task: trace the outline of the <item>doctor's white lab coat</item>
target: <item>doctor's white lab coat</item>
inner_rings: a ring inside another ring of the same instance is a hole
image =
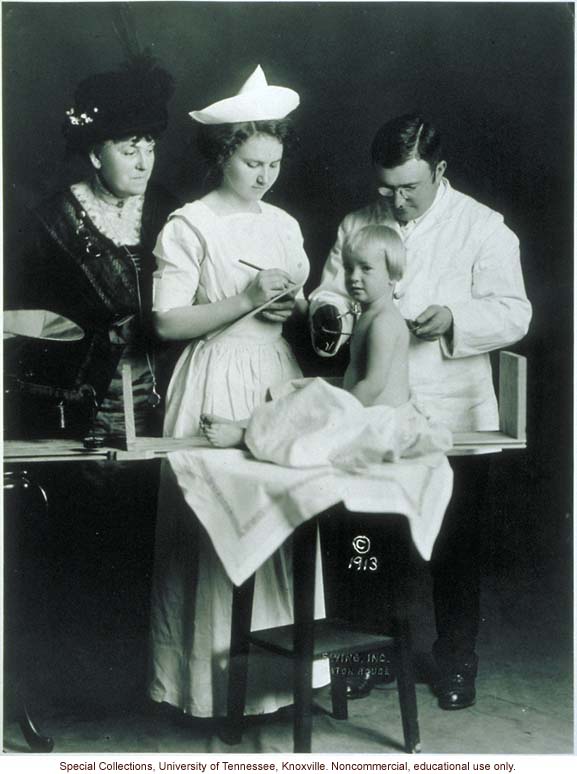
[[[498,408],[493,386],[489,351],[512,345],[526,334],[531,317],[531,306],[527,298],[521,270],[518,238],[505,224],[500,214],[457,191],[445,179],[433,204],[404,239],[407,255],[405,276],[396,286],[395,295],[399,310],[406,319],[413,320],[432,304],[447,306],[453,314],[453,335],[430,343],[411,336],[409,355],[409,378],[412,398],[435,420],[455,431],[498,429]],[[344,312],[350,303],[345,288],[341,252],[343,241],[348,234],[367,225],[388,225],[403,236],[384,199],[346,216],[339,227],[337,239],[324,268],[321,284],[311,295],[311,315],[321,305],[331,302]]]

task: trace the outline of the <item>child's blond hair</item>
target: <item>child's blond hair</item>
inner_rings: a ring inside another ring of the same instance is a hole
[[[405,248],[399,235],[392,228],[382,225],[368,225],[347,236],[343,244],[342,253],[344,259],[353,255],[361,253],[369,246],[375,246],[382,250],[388,273],[391,280],[397,281],[402,279],[405,270],[406,262]]]

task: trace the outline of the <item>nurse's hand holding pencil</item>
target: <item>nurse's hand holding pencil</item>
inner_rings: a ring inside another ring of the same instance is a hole
[[[258,298],[258,302],[254,306],[259,306],[285,290],[288,291],[283,296],[270,304],[266,309],[259,313],[259,318],[275,322],[284,322],[291,316],[295,303],[295,299],[299,286],[294,285],[287,273],[279,269],[272,269],[266,270],[241,258],[238,262],[259,272],[246,290],[252,301]]]

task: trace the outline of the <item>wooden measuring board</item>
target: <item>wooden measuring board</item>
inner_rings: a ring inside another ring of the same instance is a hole
[[[490,431],[453,432],[453,449],[455,453],[472,452],[493,449],[517,449],[526,448],[526,407],[527,367],[526,358],[510,352],[502,351],[499,356],[499,429]],[[179,439],[138,438],[135,432],[132,385],[130,365],[126,364],[122,366],[126,436],[126,446],[124,451],[119,453],[118,459],[130,459],[129,453],[137,453],[139,458],[148,451],[154,456],[176,450],[209,445],[201,438]]]
[[[207,440],[198,437],[173,439],[174,438],[152,437],[137,437],[135,441],[130,448],[124,449],[117,449],[115,452],[115,459],[121,461],[151,459],[162,457],[173,451],[202,447],[209,448],[213,448]]]
[[[526,448],[526,440],[520,440],[512,437],[500,431],[471,431],[465,432],[453,433],[453,450],[458,451],[467,449],[478,450],[493,448],[506,449],[504,448],[519,449]],[[450,456],[451,451],[447,452]]]
[[[502,351],[499,356],[499,431],[480,431],[458,432],[453,433],[453,451],[461,453],[468,450],[477,451],[490,449],[517,449],[526,448],[527,443],[526,434],[526,421],[527,405],[526,401],[527,383],[527,362],[525,357],[510,352]]]
[[[5,441],[3,445],[5,461],[21,463],[29,461],[40,461],[45,462],[71,460],[99,460],[104,461],[109,458],[110,453],[117,451],[107,447],[96,450],[89,450],[84,448],[81,441],[77,439],[60,439],[22,440]]]
[[[9,462],[46,461],[100,460],[123,461],[151,459],[165,456],[170,452],[189,448],[210,447],[205,439],[198,437],[177,439],[158,437],[137,437],[135,431],[131,365],[124,365],[122,372],[126,435],[119,446],[108,446],[95,450],[85,449],[78,439],[48,439],[25,441],[4,441],[4,459]],[[508,352],[501,352],[499,364],[499,430],[489,431],[474,431],[453,433],[453,450],[449,454],[475,453],[479,451],[526,448],[526,407],[527,362],[524,357]]]
[[[125,435],[121,449],[117,451],[116,459],[120,460],[143,459],[159,457],[173,451],[202,446],[208,447],[209,443],[205,439],[197,437],[189,438],[140,437],[136,435],[135,429],[134,408],[132,384],[132,372],[130,364],[123,364],[122,369],[123,401],[124,405]]]
[[[501,352],[499,360],[499,407],[500,431],[510,437],[526,443],[527,385],[527,363],[526,358],[509,352]]]

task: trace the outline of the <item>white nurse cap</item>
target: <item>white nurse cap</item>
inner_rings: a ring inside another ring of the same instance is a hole
[[[188,114],[196,121],[203,124],[213,124],[234,123],[248,121],[275,120],[284,118],[299,105],[300,99],[298,93],[289,88],[269,85],[262,69],[259,64],[235,96],[214,103],[199,111],[193,111]]]

